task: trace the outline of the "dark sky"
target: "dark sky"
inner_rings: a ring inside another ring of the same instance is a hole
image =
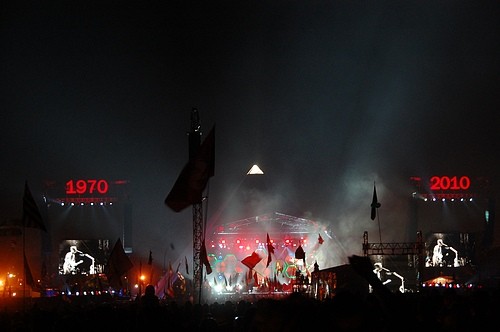
[[[210,183],[208,215],[209,227],[229,222],[223,215],[242,218],[273,211],[311,219],[332,227],[347,252],[360,252],[363,230],[378,234],[377,224],[369,218],[374,180],[381,203],[380,216],[385,241],[401,241],[401,231],[406,229],[408,214],[405,205],[412,192],[409,176],[462,175],[489,177],[492,183],[499,183],[500,2],[494,1],[217,1],[202,2],[180,1],[78,1],[22,5],[19,1],[6,0],[0,11],[1,194],[0,207],[2,220],[21,217],[23,185],[27,179],[35,194],[42,193],[44,180],[64,181],[70,178],[126,179],[133,204],[134,250],[146,258],[150,250],[161,260],[160,256],[174,261],[192,251],[192,209],[175,214],[163,202],[187,159],[191,108],[198,108],[204,133],[216,124],[216,173]],[[265,173],[267,189],[252,215],[240,215],[232,201],[252,164],[258,164]]]

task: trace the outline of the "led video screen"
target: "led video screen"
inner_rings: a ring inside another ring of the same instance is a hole
[[[425,243],[425,250],[426,254],[425,265],[428,268],[456,268],[466,266],[474,263],[475,255],[475,238],[473,233],[431,233],[427,235]]]
[[[104,267],[111,251],[109,239],[94,239],[92,240],[65,240],[60,243],[59,248],[59,275],[91,275],[104,273]]]

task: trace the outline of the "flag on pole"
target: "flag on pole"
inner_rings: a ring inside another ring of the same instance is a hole
[[[111,252],[105,267],[104,271],[108,279],[108,281],[111,287],[122,288],[122,284],[121,279],[122,275],[129,271],[133,266],[133,264],[125,252],[120,238],[118,238]]]
[[[208,183],[209,178],[214,176],[215,164],[215,127],[214,125],[206,138],[200,146],[195,156],[191,158],[182,170],[173,187],[165,199],[165,204],[176,212],[180,212],[192,204],[201,203],[202,198],[202,194]]]
[[[241,263],[248,267],[248,268],[252,270],[262,259],[255,251],[249,256],[248,256],[241,261]]]
[[[272,259],[271,256],[272,253],[274,253],[274,248],[273,243],[272,245],[268,232],[267,234],[267,238],[266,242],[268,254],[267,265],[266,263],[266,268],[268,267]]]
[[[324,241],[320,234],[318,234],[318,242],[320,245],[323,244]]]
[[[26,285],[28,285],[33,289],[35,286],[35,282],[29,265],[25,253],[24,255],[24,268],[26,281]]]
[[[175,294],[173,286],[175,280],[174,279],[175,276],[172,267],[170,260],[169,262],[169,266],[167,283],[165,293],[165,295],[171,298],[173,298]]]
[[[377,213],[377,209],[381,207],[381,205],[378,201],[376,189],[375,184],[374,182],[373,199],[372,197],[371,210],[371,220],[374,220],[376,217]]]
[[[152,265],[153,260],[152,255],[152,251],[150,250],[149,252],[148,265]]]
[[[305,267],[306,264],[306,262],[305,260],[306,256],[304,251],[301,245],[299,245],[295,252],[295,258],[298,259],[302,259]]]
[[[208,275],[212,273],[212,269],[209,261],[205,243],[205,239],[203,239],[202,243],[202,247],[200,253],[200,258],[203,265],[205,266],[206,270],[206,274]]]
[[[26,180],[25,185],[23,200],[23,215],[22,219],[24,227],[37,228],[47,232],[44,222],[39,209],[33,197]]]

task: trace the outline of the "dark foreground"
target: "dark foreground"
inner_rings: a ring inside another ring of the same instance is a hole
[[[496,289],[473,289],[459,292],[455,289],[427,289],[418,293],[396,294],[388,300],[373,294],[363,295],[348,291],[340,291],[331,299],[321,301],[310,298],[300,293],[293,293],[281,299],[261,298],[254,302],[245,300],[206,304],[179,303],[172,301],[118,301],[109,296],[77,298],[58,297],[23,300],[1,299],[2,307],[0,314],[0,331],[184,331],[472,331],[488,327],[496,331],[500,325],[497,321],[500,317],[500,292]]]

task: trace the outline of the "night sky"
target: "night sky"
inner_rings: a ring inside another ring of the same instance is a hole
[[[4,0],[0,12],[1,187],[0,200],[1,221],[19,218],[22,213],[22,196],[26,179],[35,195],[41,195],[45,180],[64,182],[71,178],[126,179],[133,207],[134,250],[145,262],[151,249],[158,263],[166,259],[174,262],[192,254],[192,209],[174,213],[163,202],[188,158],[188,135],[192,107],[199,109],[203,134],[216,124],[216,170],[209,189],[208,229],[235,220],[273,211],[313,220],[332,228],[346,253],[360,253],[363,230],[378,236],[378,223],[369,218],[374,181],[381,204],[379,215],[384,241],[402,242],[408,223],[407,201],[413,190],[409,180],[410,176],[451,175],[489,178],[494,185],[499,183],[500,2],[496,1],[174,1],[85,1],[29,3]],[[267,188],[253,205],[256,211],[241,211],[235,199],[252,164],[258,164],[265,174]],[[345,252],[331,261],[320,262],[322,267],[345,262]]]

